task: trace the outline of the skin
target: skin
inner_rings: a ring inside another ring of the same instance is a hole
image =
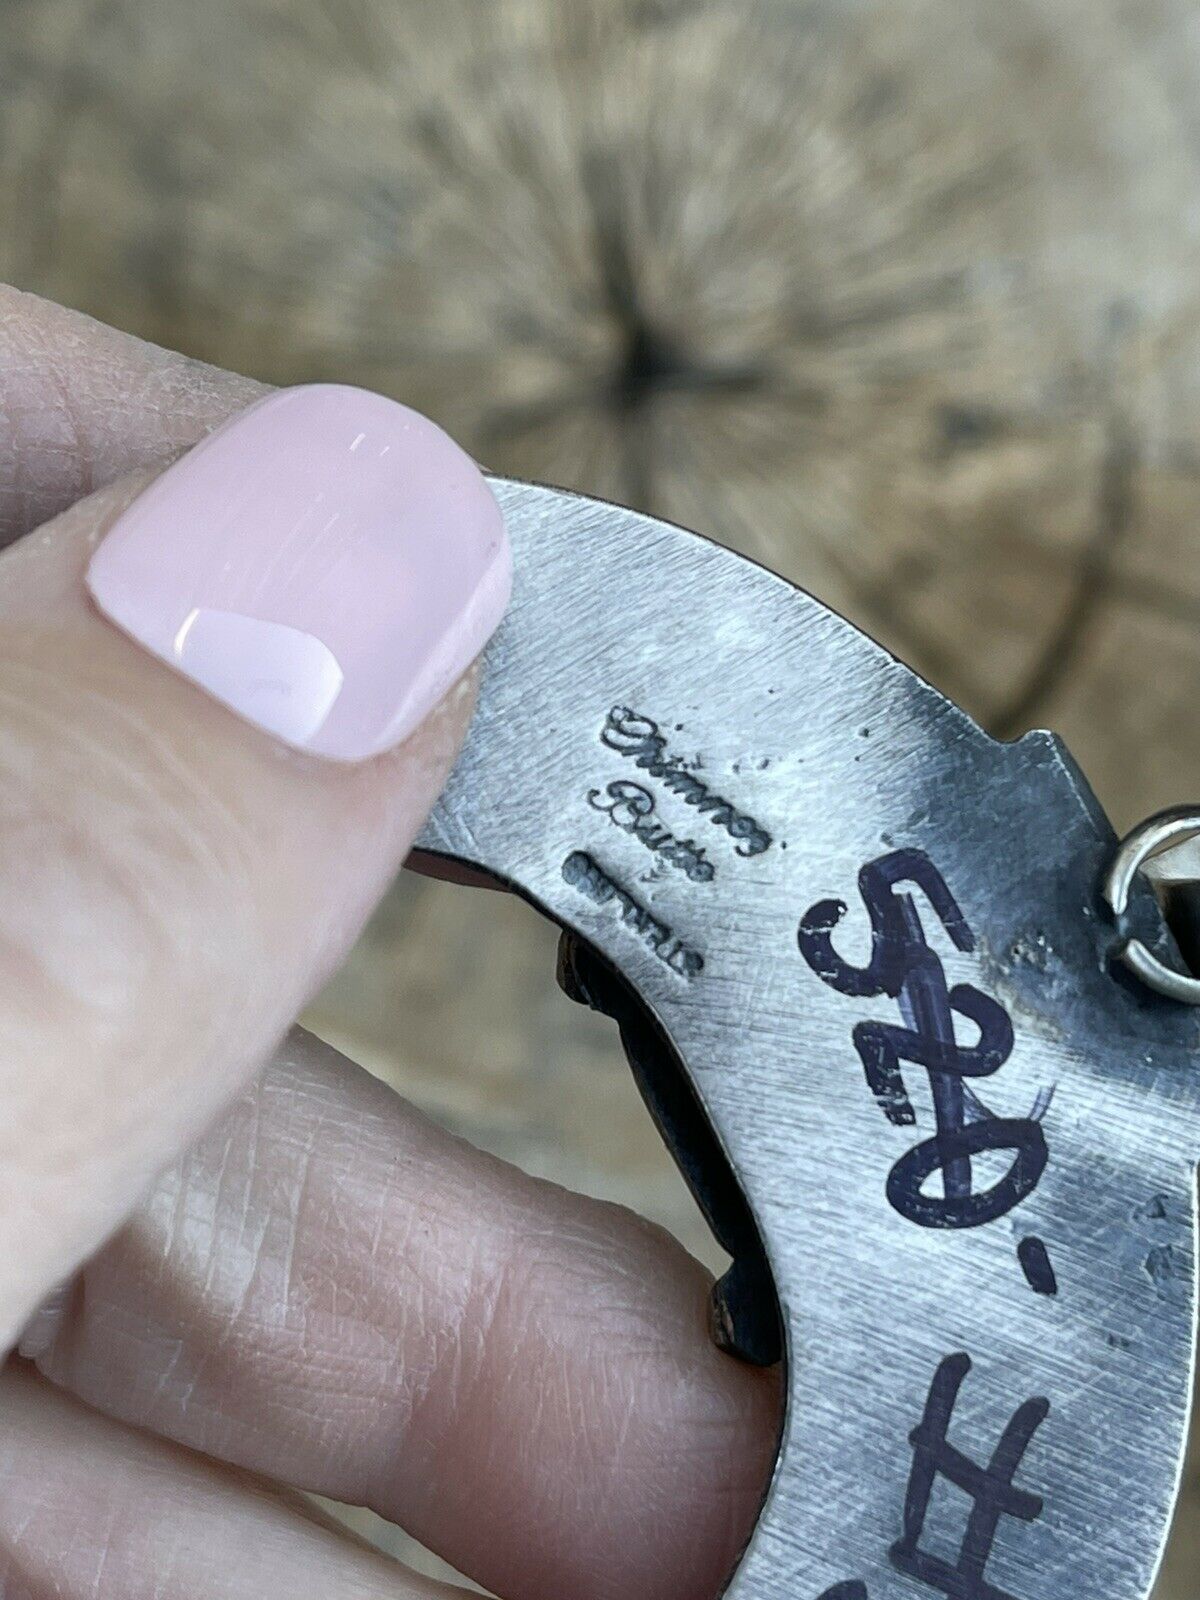
[[[505,1600],[702,1600],[719,1592],[758,1511],[778,1429],[779,1381],[720,1355],[706,1336],[707,1275],[670,1237],[629,1213],[534,1180],[447,1135],[335,1052],[288,1026],[341,958],[406,854],[450,767],[473,703],[470,675],[401,749],[358,767],[331,766],[274,745],[130,643],[91,608],[81,581],[89,554],[116,514],[167,461],[262,391],[257,385],[145,345],[70,312],[0,286],[0,821],[0,1330],[12,1355],[0,1378],[0,1593],[4,1600],[262,1600],[262,1596],[430,1596],[457,1593],[392,1563],[319,1517],[296,1489],[376,1508]]]

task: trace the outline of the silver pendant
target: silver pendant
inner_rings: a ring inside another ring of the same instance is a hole
[[[615,1015],[650,1106],[734,1263],[714,1295],[714,1334],[743,1359],[787,1359],[787,1409],[773,1485],[728,1593],[732,1600],[1144,1600],[1152,1585],[1178,1487],[1193,1365],[1198,1012],[1144,984],[1115,958],[1123,951],[1172,969],[1158,905],[1131,866],[1102,894],[1117,842],[1064,746],[1044,732],[1002,745],[864,635],[780,578],[694,535],[643,516],[554,490],[496,480],[513,542],[517,582],[511,611],[494,642],[469,743],[419,846],[502,878],[564,928],[563,980],[574,995]]]

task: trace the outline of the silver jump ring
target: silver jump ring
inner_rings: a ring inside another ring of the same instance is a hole
[[[1146,861],[1171,843],[1200,834],[1200,807],[1180,807],[1161,812],[1147,819],[1131,831],[1118,846],[1103,883],[1103,895],[1114,915],[1119,918],[1125,914],[1133,880]],[[1188,976],[1165,965],[1140,939],[1129,937],[1117,953],[1134,974],[1149,987],[1173,999],[1193,1005],[1200,1005],[1200,978]]]

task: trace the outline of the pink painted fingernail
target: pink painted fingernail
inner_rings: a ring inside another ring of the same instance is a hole
[[[473,461],[432,422],[389,399],[347,386],[314,385],[275,392],[228,422],[159,477],[116,522],[92,558],[87,582],[98,607],[122,630],[248,721],[298,748],[341,761],[363,760],[401,741],[423,720],[477,656],[501,619],[510,592],[511,558],[500,509]]]

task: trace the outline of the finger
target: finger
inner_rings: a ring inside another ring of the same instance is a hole
[[[475,467],[429,424],[381,398],[324,387],[273,395],[151,483],[125,480],[80,503],[0,557],[0,1340],[12,1338],[40,1299],[112,1230],[156,1171],[194,1136],[262,1060],[351,941],[402,859],[444,779],[469,712],[469,681],[436,705],[498,617],[503,544],[498,511]],[[85,593],[85,571],[111,618],[106,620]],[[404,742],[375,759],[353,761],[395,738]]]
[[[0,283],[0,549],[62,512],[79,499],[131,472],[161,467],[270,390],[268,386],[159,347],[109,327],[88,316]],[[408,864],[423,874],[478,887],[503,888],[495,879],[431,856],[413,855]]]
[[[716,1594],[757,1514],[778,1427],[778,1376],[749,1369],[714,1349],[707,1332],[708,1275],[671,1238],[628,1212],[531,1179],[436,1129],[384,1087],[309,1036],[295,1032],[259,1084],[153,1191],[128,1227],[30,1330],[23,1347],[45,1373],[99,1407],[229,1461],[381,1512],[506,1600],[636,1596],[638,1600],[703,1600]]]
[[[264,386],[135,339],[81,314],[0,284],[0,546],[49,520],[81,498],[133,471],[159,467],[267,391]]]
[[[310,1595],[332,1600],[452,1600],[463,1591],[418,1576],[248,1479],[92,1412],[11,1364],[0,1377],[0,1592],[14,1600],[204,1600],[265,1600],[286,1595]]]

